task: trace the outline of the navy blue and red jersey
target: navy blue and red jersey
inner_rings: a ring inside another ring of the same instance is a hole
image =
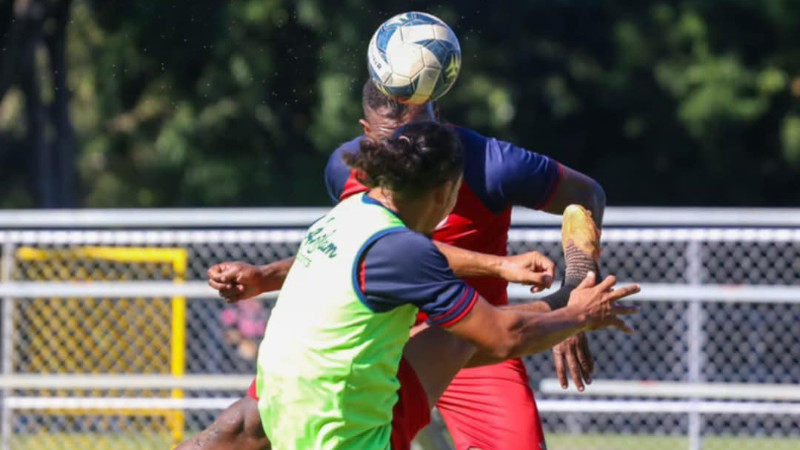
[[[384,312],[407,303],[415,305],[435,324],[446,327],[455,324],[471,310],[478,298],[476,291],[462,280],[456,277],[444,256],[428,237],[409,229],[404,229],[380,236],[365,250],[359,263],[358,280],[364,304],[374,312]],[[364,196],[362,201],[382,206],[377,200]]]
[[[534,209],[544,209],[555,191],[561,176],[561,167],[558,162],[548,157],[497,139],[485,137],[474,131],[459,127],[454,127],[462,142],[465,160],[463,181],[454,210],[443,223],[438,226],[433,236],[435,240],[469,250],[502,256],[507,254],[507,244],[512,206],[518,205]],[[342,159],[343,154],[358,151],[361,136],[340,146],[330,157],[325,172],[326,187],[333,201],[337,202],[354,194],[367,191],[367,187],[358,181],[355,172]],[[488,277],[464,278],[479,294],[494,305],[507,304],[507,281],[498,278]]]

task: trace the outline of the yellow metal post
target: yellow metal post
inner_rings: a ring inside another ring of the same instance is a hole
[[[186,322],[186,298],[182,296],[176,296],[172,298],[171,371],[174,377],[182,377],[185,372],[185,358],[186,340],[185,336]],[[181,285],[184,282],[187,263],[186,251],[181,249],[181,254],[176,254],[173,260],[173,269],[175,273],[174,282]],[[173,411],[173,420],[172,427],[174,444],[176,444],[183,440],[183,435],[185,423],[185,418],[182,410]],[[179,389],[172,389],[172,398],[184,398],[183,390]]]

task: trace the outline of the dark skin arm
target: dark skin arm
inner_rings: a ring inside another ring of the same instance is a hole
[[[543,210],[548,213],[561,215],[566,207],[571,204],[580,204],[589,210],[598,228],[602,227],[603,216],[606,203],[605,193],[601,185],[589,176],[566,166],[562,165],[561,179],[551,199]],[[587,338],[584,333],[577,333],[553,348],[554,361],[558,378],[562,387],[566,389],[569,385],[566,373],[565,362],[568,366],[573,381],[578,391],[584,391],[584,384],[590,384],[594,365]],[[549,305],[544,302],[535,302],[528,305],[540,311],[550,311]]]
[[[209,286],[218,291],[220,296],[230,303],[255,297],[262,293],[278,290],[281,288],[294,260],[293,257],[260,266],[256,266],[242,262],[225,262],[212,266],[207,272]]]
[[[513,282],[532,285],[531,292],[537,292],[550,286],[554,277],[555,264],[539,253],[534,252],[508,257],[482,254],[461,249],[441,243],[436,243],[458,276],[497,276]],[[258,296],[262,293],[280,289],[295,258],[289,258],[258,267],[242,262],[226,262],[215,265],[208,270],[209,286],[218,291],[220,296],[229,303],[233,303]],[[584,382],[590,383],[593,370],[593,361],[584,332],[578,333],[553,348],[557,375],[563,387],[567,388],[567,366],[578,391],[584,390]],[[538,301],[514,306],[524,308],[534,312],[549,312],[551,307],[545,302]]]
[[[599,283],[595,284],[595,275],[591,272],[582,283],[570,294],[569,305],[554,312],[535,312],[521,308],[500,308],[494,307],[481,298],[466,316],[447,330],[476,346],[478,350],[469,362],[470,366],[490,364],[543,351],[564,340],[574,333],[610,327],[616,328],[627,333],[634,332],[618,317],[638,313],[637,307],[619,305],[616,301],[639,292],[639,285],[634,285],[613,289],[617,279],[612,276],[607,277]]]
[[[436,242],[437,246],[447,259],[455,274],[460,277],[481,276],[499,277],[510,281],[533,286],[531,292],[537,292],[550,287],[554,277],[555,264],[539,252],[530,252],[509,257],[504,257],[479,253]],[[213,266],[208,270],[209,286],[218,291],[220,296],[230,303],[254,297],[262,293],[280,289],[295,258],[289,258],[258,267],[242,262],[225,262]]]
[[[580,332],[571,336],[552,348],[557,377],[562,388],[566,389],[569,385],[567,374],[567,368],[578,391],[583,392],[586,384],[591,384],[591,377],[594,367],[594,362],[585,332]],[[517,308],[535,312],[546,313],[552,310],[546,302],[538,301],[513,305],[507,308]]]
[[[541,253],[535,251],[513,256],[500,256],[480,253],[459,248],[445,243],[434,241],[435,245],[445,256],[454,272],[459,278],[484,276],[502,278],[510,282],[533,286],[530,292],[538,292],[544,289],[549,288],[554,278],[555,270],[555,264]]]
[[[561,179],[552,197],[546,206],[543,211],[553,214],[561,215],[566,207],[571,204],[578,204],[586,208],[592,213],[592,217],[599,228],[602,227],[603,216],[606,203],[606,198],[605,193],[601,185],[589,176],[563,165],[562,167]]]

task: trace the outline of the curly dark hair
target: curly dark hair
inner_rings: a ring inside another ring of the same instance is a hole
[[[388,188],[400,197],[408,197],[424,193],[449,181],[456,180],[463,170],[463,154],[461,142],[455,132],[447,126],[432,122],[415,122],[399,127],[389,139],[377,140],[368,138],[362,139],[358,152],[344,155],[345,162],[358,171],[358,180],[370,187],[380,186]]]

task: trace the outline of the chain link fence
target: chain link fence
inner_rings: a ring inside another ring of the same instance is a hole
[[[2,439],[5,449],[74,448],[164,448],[206,427],[232,399],[242,396],[255,369],[255,351],[269,317],[269,298],[228,306],[204,286],[207,267],[226,260],[242,260],[261,265],[293,255],[304,232],[301,228],[201,230],[195,229],[146,230],[0,231],[0,293],[3,297],[0,325],[2,372]],[[596,363],[595,382],[582,394],[556,386],[551,354],[540,354],[526,359],[551,449],[761,449],[797,448],[800,437],[800,397],[795,386],[800,377],[800,303],[794,300],[800,293],[800,230],[793,228],[716,228],[635,227],[612,225],[603,231],[602,272],[642,284],[641,313],[629,321],[638,333],[631,336],[608,331],[591,333],[590,340]],[[509,252],[542,251],[564,268],[557,227],[515,228],[510,233]],[[515,302],[533,298],[523,289],[510,289]],[[193,385],[173,382],[176,375],[200,380]]]

